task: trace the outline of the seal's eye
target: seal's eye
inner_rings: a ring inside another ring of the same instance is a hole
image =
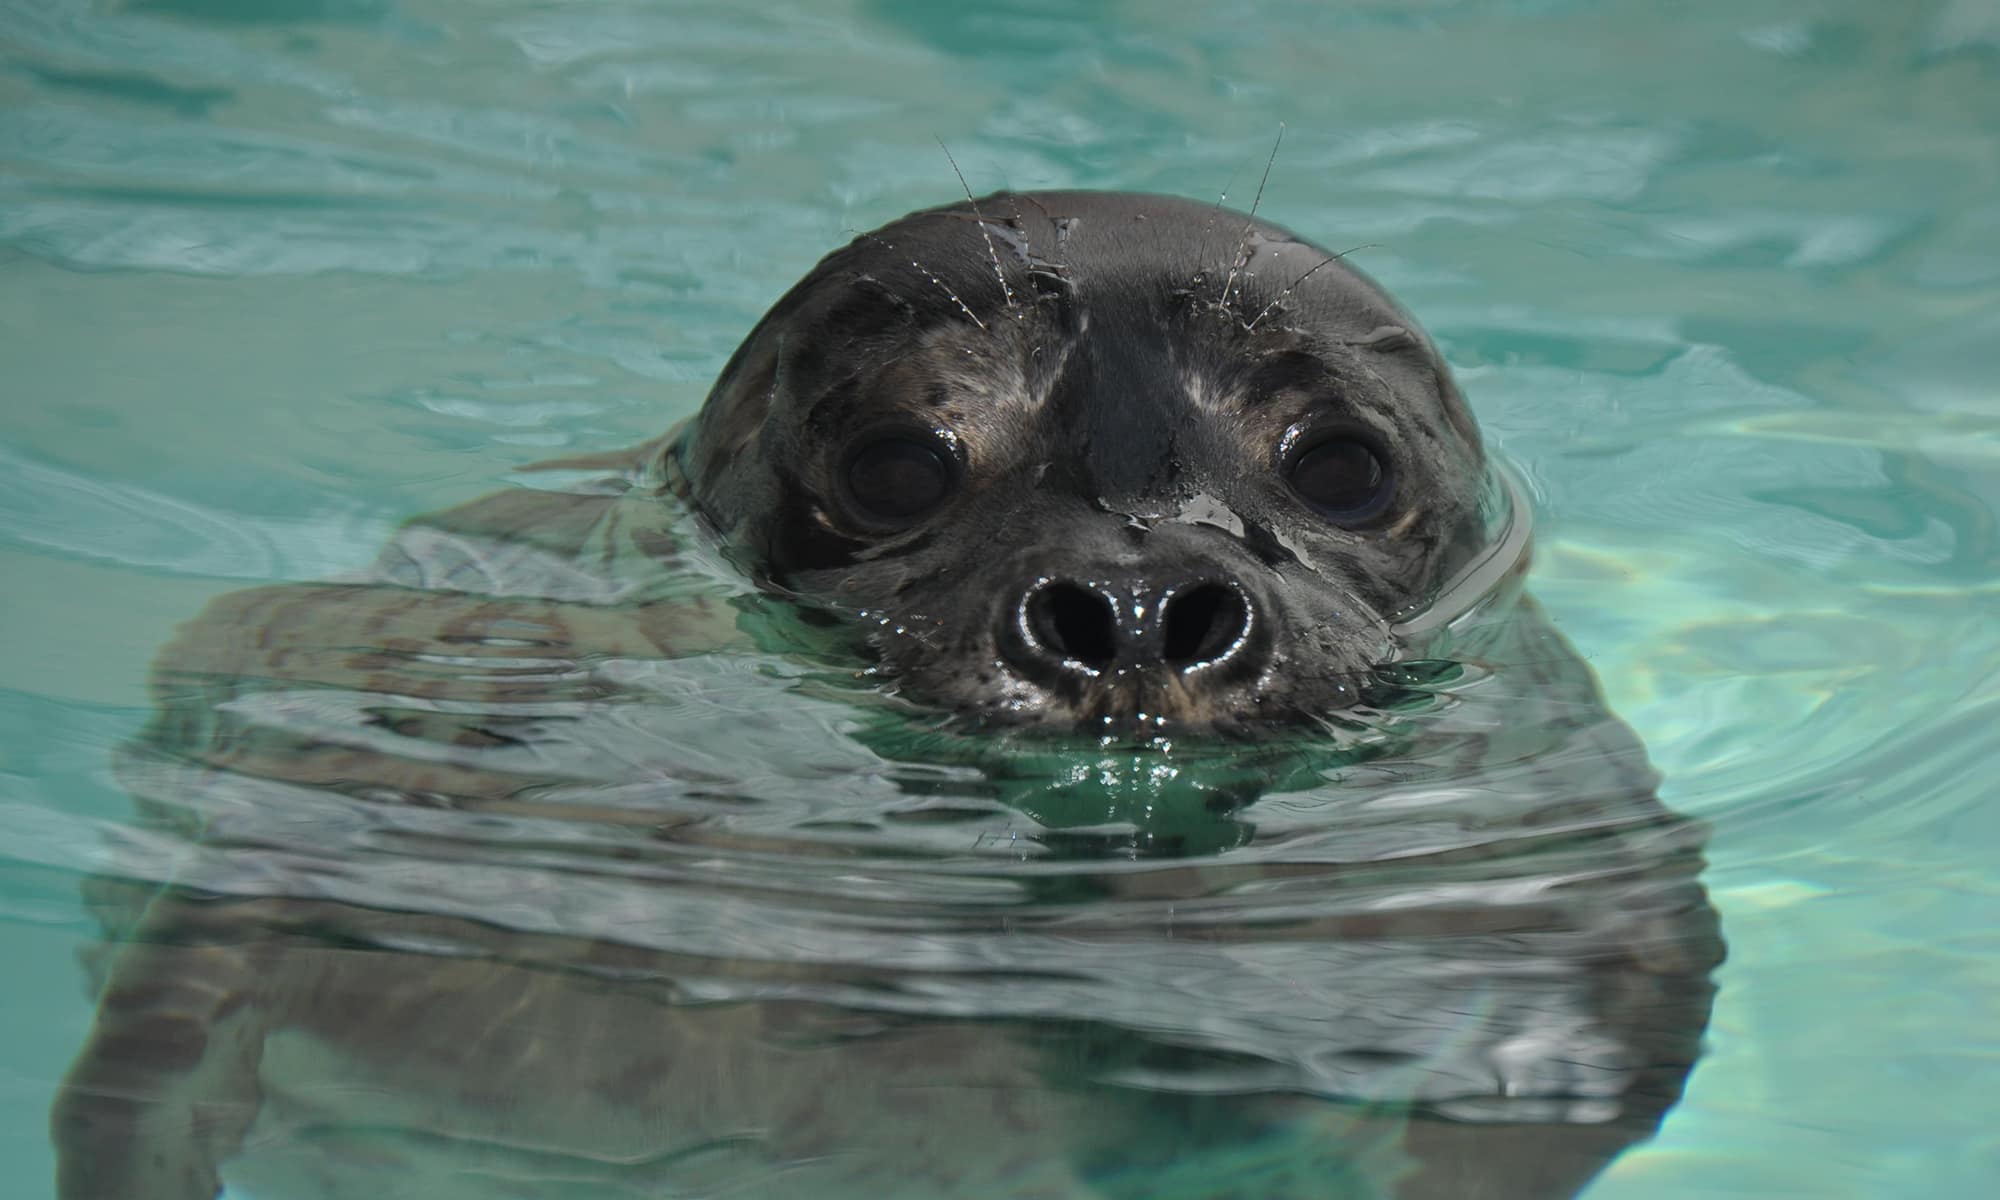
[[[1334,435],[1309,443],[1289,456],[1286,471],[1291,487],[1312,507],[1331,520],[1344,524],[1367,521],[1383,512],[1393,490],[1393,477],[1386,463],[1371,446],[1351,436]]]
[[[957,461],[935,438],[917,434],[895,433],[864,440],[849,451],[844,460],[840,480],[848,509],[859,519],[881,529],[898,529],[913,523],[945,500],[957,480]]]

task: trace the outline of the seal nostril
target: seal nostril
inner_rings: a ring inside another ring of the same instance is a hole
[[[1182,669],[1224,657],[1248,628],[1249,612],[1243,598],[1234,590],[1219,584],[1205,583],[1175,594],[1166,604],[1163,654],[1167,665]]]
[[[1076,660],[1092,668],[1102,668],[1113,662],[1116,646],[1113,611],[1108,601],[1087,589],[1071,584],[1058,582],[1045,585],[1031,594],[1027,602],[1027,631],[1041,647],[1063,658]]]

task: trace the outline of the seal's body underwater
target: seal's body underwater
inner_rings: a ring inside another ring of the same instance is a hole
[[[219,600],[161,657],[156,718],[120,764],[154,835],[92,886],[105,928],[98,1020],[54,1110],[62,1200],[209,1200],[226,1177],[255,1196],[1259,1197],[1562,1198],[1659,1123],[1693,1065],[1721,945],[1698,883],[1700,831],[1659,806],[1641,747],[1604,707],[1590,672],[1519,591],[1528,522],[1428,339],[1377,287],[1329,254],[1243,215],[1163,197],[1047,192],[999,196],[906,217],[826,257],[750,334],[684,432],[594,465],[614,477],[564,491],[515,491],[412,523],[360,580],[244,592]],[[802,729],[861,728],[814,691],[846,679],[851,698],[952,715],[947,742],[990,755],[968,783],[891,738],[856,733],[840,769],[783,766]],[[702,707],[707,692],[735,687],[754,613],[853,638],[778,707]],[[1119,827],[1077,797],[1121,773],[1140,790]],[[1235,765],[1227,788],[1192,782],[1191,741]],[[716,768],[723,741],[771,767],[751,786]],[[1107,759],[1062,758],[1077,729],[1101,738]],[[710,547],[758,585],[729,584]]]

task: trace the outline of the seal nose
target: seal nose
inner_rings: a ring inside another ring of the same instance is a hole
[[[1198,580],[1171,585],[1106,586],[1059,579],[1039,581],[1022,596],[1014,613],[1012,636],[1002,640],[1016,664],[1039,676],[1092,676],[1109,670],[1156,669],[1185,673],[1235,660],[1244,653],[1256,615],[1245,591],[1232,583]]]

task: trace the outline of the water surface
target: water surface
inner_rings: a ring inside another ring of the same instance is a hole
[[[6,358],[0,509],[7,642],[0,657],[0,786],[11,832],[0,873],[0,935],[14,964],[0,1049],[0,1160],[29,1196],[47,1193],[46,1106],[89,1020],[71,952],[95,936],[78,883],[134,854],[134,806],[111,763],[148,718],[147,661],[208,598],[256,584],[317,580],[365,565],[404,518],[513,485],[537,458],[638,443],[687,413],[760,311],[826,248],[908,209],[954,198],[942,137],[975,187],[1137,187],[1246,204],[1279,121],[1288,130],[1262,208],[1381,277],[1439,336],[1493,441],[1527,472],[1542,520],[1534,589],[1650,749],[1671,808],[1709,822],[1706,880],[1729,944],[1704,1058],[1659,1139],[1619,1160],[1590,1195],[1980,1196],[2000,1181],[1990,1117],[2000,922],[1987,777],[1995,716],[2000,281],[2000,21],[1989,4],[1510,4],[982,6],[956,14],[905,4],[730,6],[12,1],[0,4],[0,342]],[[783,778],[886,778],[883,762],[810,695],[788,711],[809,724],[742,747],[772,766],[748,789],[779,805]],[[1025,800],[975,848],[982,855],[1063,822]],[[743,761],[723,751],[713,770],[743,785]]]

